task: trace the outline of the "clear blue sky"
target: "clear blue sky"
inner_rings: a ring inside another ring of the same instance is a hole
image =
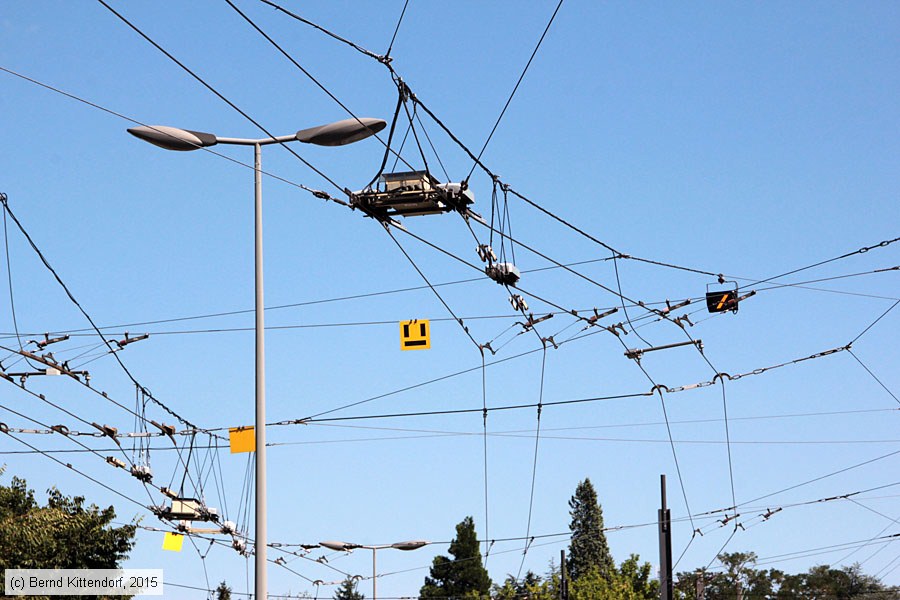
[[[900,213],[900,6],[892,2],[624,4],[569,1],[563,5],[482,159],[511,188],[623,253],[726,275],[741,286],[899,237]],[[666,473],[677,555],[692,541],[676,570],[707,566],[734,530],[700,514],[732,505],[732,476],[742,524],[725,549],[755,551],[770,566],[797,573],[815,564],[864,562],[864,570],[900,584],[900,544],[855,543],[898,532],[900,484],[826,503],[794,504],[900,483],[895,455],[769,497],[758,498],[898,451],[898,307],[845,351],[724,384],[731,447],[726,446],[721,385],[664,394],[680,479],[658,396],[544,407],[535,464],[535,408],[490,412],[487,441],[489,538],[517,538],[532,536],[567,532],[569,496],[585,476],[597,487],[607,526],[650,525],[607,534],[617,561],[634,552],[656,565],[659,474]],[[124,132],[134,123],[0,71],[3,175],[0,192],[80,303],[110,336],[152,334],[117,355],[155,396],[203,428],[251,424],[254,415],[252,313],[127,326],[123,325],[252,309],[252,173],[247,167],[206,152],[175,154],[141,143]],[[534,333],[520,335],[504,289],[486,279],[437,288],[478,342],[512,340],[490,361],[536,351],[486,369],[484,399],[480,353],[429,289],[267,311],[268,420],[297,419],[471,368],[471,372],[334,413],[335,417],[533,404],[540,398],[542,352]],[[270,541],[295,544],[336,539],[371,545],[417,538],[446,543],[467,514],[485,536],[484,443],[481,413],[271,427],[269,438]],[[265,135],[97,2],[6,2],[0,18],[0,65],[142,123],[173,125],[235,138]],[[710,365],[689,346],[647,354],[640,364],[654,381],[672,388],[787,362],[848,344],[897,301],[897,271],[871,272],[900,264],[899,242],[766,283],[733,314],[708,319],[700,301],[674,314],[689,313]],[[557,3],[412,2],[392,46],[393,67],[421,100],[474,152],[480,150]],[[223,2],[115,2],[111,6],[276,135],[345,118],[348,114]],[[377,222],[268,176],[265,187],[266,304],[274,307],[423,286],[423,280]],[[355,114],[391,119],[398,95],[386,69],[375,61],[260,2],[241,0],[239,7]],[[647,392],[653,385],[623,349],[647,347],[634,331],[621,339],[594,327],[590,336],[546,351],[543,402]],[[25,341],[45,332],[85,331],[87,323],[10,222],[8,252],[17,326]],[[165,569],[167,582],[198,585],[226,580],[236,591],[247,591],[246,560],[224,547],[162,552],[162,533],[141,530],[128,567]],[[289,2],[290,9],[380,55],[387,51],[403,2]],[[608,258],[610,252],[510,195],[512,236],[562,264]],[[0,461],[41,493],[53,484],[155,528],[156,517],[41,455],[7,454]],[[617,263],[623,295],[650,303],[701,298],[716,277],[621,258]],[[344,188],[361,189],[378,171],[384,146],[369,140],[340,149],[296,145],[294,150]],[[612,309],[620,299],[582,277],[559,268],[524,274],[522,288],[569,310]],[[68,380],[32,377],[27,387],[86,419],[134,431],[134,416]],[[133,408],[135,389],[111,356],[98,354],[96,336],[74,336],[53,354],[91,372],[93,386]],[[433,556],[448,549],[437,544],[412,553],[379,553],[379,596],[415,596]],[[461,218],[450,214],[404,220],[408,230],[474,265],[476,242]],[[395,236],[432,284],[479,277],[477,271],[398,231]],[[435,176],[447,179],[422,133],[426,131],[452,181],[464,180],[473,162],[421,111],[417,131]],[[207,503],[237,518],[247,457],[222,451],[223,486],[205,485]],[[371,575],[370,556],[361,550],[348,556],[327,552],[330,567],[295,556],[287,566],[311,580],[336,581],[345,573]],[[59,454],[59,458],[145,505],[151,501],[139,482],[90,454]],[[268,147],[262,159],[267,173],[341,197],[341,192],[280,147]],[[84,431],[83,424],[6,383],[0,403],[41,421]],[[686,341],[683,331],[632,306],[637,331],[651,346]],[[432,318],[432,349],[400,352],[398,320]],[[495,582],[520,569],[522,540],[494,544],[487,565]],[[525,555],[524,568],[543,573],[567,540],[538,538]],[[313,585],[273,564],[270,593],[316,592]],[[537,328],[561,341],[580,333],[584,322],[559,314]],[[616,290],[614,263],[602,261],[571,267],[594,282]],[[478,169],[470,181],[479,214],[491,215],[492,181]],[[178,469],[172,451],[151,453],[155,482],[164,486]],[[1,293],[4,347],[17,348],[9,293]],[[78,448],[59,436],[21,435],[41,450]],[[517,245],[515,262],[524,271],[555,265]],[[218,147],[217,152],[247,165],[249,148]],[[0,408],[0,419],[13,427],[36,427]],[[418,169],[423,162],[411,139],[402,153]],[[556,309],[526,294],[536,317]],[[169,588],[167,598],[198,598],[204,593]],[[14,357],[2,361],[9,372],[29,368]],[[159,407],[149,406],[148,418],[173,422]],[[28,449],[3,436],[0,452]],[[785,509],[764,523],[758,515],[779,506]],[[103,439],[82,438],[91,447],[107,448]],[[781,287],[841,275],[854,277]]]

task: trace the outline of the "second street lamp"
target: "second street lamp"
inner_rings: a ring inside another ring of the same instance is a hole
[[[372,550],[372,581],[373,589],[372,600],[377,600],[377,583],[376,556],[377,550],[391,548],[406,551],[411,551],[421,548],[430,543],[424,540],[414,540],[382,545],[362,545],[339,541],[328,541],[320,542],[320,545],[326,548],[337,551],[350,551],[354,549],[368,549]]]
[[[261,147],[265,145],[298,141],[324,146],[340,146],[364,139],[382,130],[386,125],[385,120],[370,118],[354,118],[298,131],[294,134],[260,139],[227,138],[208,133],[194,131],[165,126],[144,126],[127,129],[129,133],[145,141],[168,150],[189,151],[220,144],[254,146],[255,224],[255,406],[256,492],[255,535],[255,598],[267,599],[267,551],[265,420],[265,374],[263,281]]]

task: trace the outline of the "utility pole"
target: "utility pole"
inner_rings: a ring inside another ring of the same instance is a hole
[[[661,508],[658,512],[659,522],[660,587],[660,600],[673,600],[672,563],[671,526],[670,512],[666,504],[666,478],[665,474],[661,474]]]
[[[568,583],[566,565],[566,559],[565,550],[561,550],[560,576],[560,587],[559,591],[560,600],[568,600],[569,596],[568,591]]]

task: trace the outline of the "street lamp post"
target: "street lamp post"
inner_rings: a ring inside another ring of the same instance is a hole
[[[391,548],[406,551],[411,551],[421,548],[431,543],[423,540],[414,540],[382,545],[366,545],[356,544],[339,541],[328,541],[320,542],[320,545],[331,550],[342,551],[350,551],[354,549],[368,549],[372,550],[372,563],[373,567],[372,578],[373,591],[372,594],[372,600],[377,600],[377,582],[376,559],[377,550]]]
[[[255,230],[255,443],[256,456],[255,569],[255,599],[267,600],[267,526],[266,501],[265,370],[263,280],[261,146],[296,141],[325,146],[341,146],[360,140],[375,134],[387,125],[382,119],[364,118],[346,120],[298,131],[296,134],[258,139],[227,138],[205,133],[165,126],[142,126],[128,129],[129,133],[145,141],[168,150],[189,151],[220,144],[254,146]]]

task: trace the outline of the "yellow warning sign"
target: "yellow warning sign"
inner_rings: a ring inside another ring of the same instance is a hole
[[[166,532],[164,537],[162,549],[168,551],[181,552],[185,536],[181,534]]]
[[[251,452],[255,451],[255,431],[253,426],[244,426],[246,427],[229,428],[230,449],[231,453]]]
[[[430,348],[430,324],[429,320],[413,320],[409,321],[402,321],[399,323],[400,327],[400,340],[401,350],[421,350]]]

